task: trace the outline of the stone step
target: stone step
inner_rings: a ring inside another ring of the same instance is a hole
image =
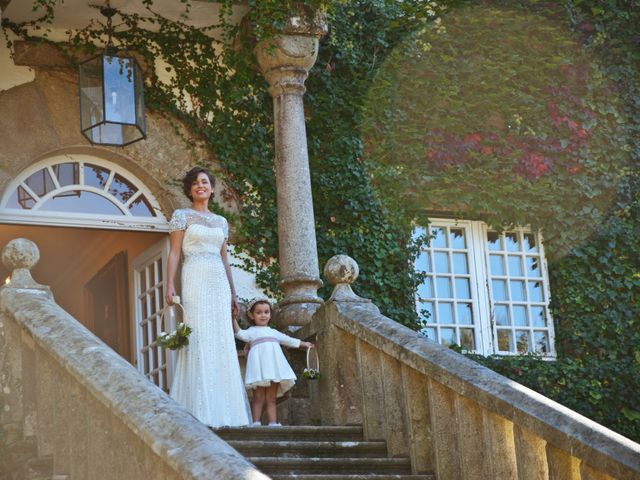
[[[274,427],[262,426],[260,427],[229,427],[213,429],[216,434],[226,441],[235,440],[271,440],[275,441],[279,440],[302,441],[310,440],[323,441],[363,441],[363,431],[362,426],[290,426]]]
[[[10,448],[9,452],[15,456],[32,458],[37,456],[37,441],[35,437],[28,437],[12,444]]]
[[[251,457],[246,458],[267,475],[275,474],[284,475],[334,472],[334,474],[366,474],[370,473],[399,475],[406,474],[411,474],[411,467],[409,458],[331,458],[309,457],[303,458]]]
[[[232,440],[227,442],[243,455],[255,457],[353,457],[369,458],[374,457],[387,457],[386,442],[382,441],[373,442],[359,441],[298,441],[286,440],[282,441],[264,440]]]
[[[429,474],[411,474],[401,475],[387,474],[347,474],[343,475],[339,474],[292,474],[290,475],[272,475],[269,477],[273,480],[436,480],[435,475]]]
[[[38,457],[27,460],[23,466],[20,478],[27,480],[38,480],[51,478],[53,474],[54,461],[52,456],[41,456],[43,457]]]
[[[0,479],[3,473],[8,474],[17,475],[17,472],[24,472],[20,475],[25,476],[25,466],[29,460],[36,458],[38,454],[37,443],[35,437],[30,437],[13,443],[4,449],[0,458]],[[9,476],[6,478],[14,478]]]

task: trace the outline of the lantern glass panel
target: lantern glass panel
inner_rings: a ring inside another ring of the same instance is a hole
[[[144,80],[141,69],[138,64],[134,62],[135,68],[135,93],[136,115],[136,123],[143,133],[144,135],[146,132],[146,124],[144,112],[145,112],[144,99]]]
[[[103,102],[102,65],[101,56],[97,56],[81,64],[79,77],[81,112],[81,129],[83,132],[95,125],[104,121],[103,108]]]
[[[134,81],[135,77],[134,66],[131,58],[104,55],[103,59],[103,63],[105,94],[105,120],[111,123],[130,124],[134,125],[136,121],[135,109],[136,110]]]

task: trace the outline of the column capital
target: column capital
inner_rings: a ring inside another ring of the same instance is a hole
[[[322,17],[310,21],[300,17],[292,17],[288,21],[283,33],[262,41],[256,45],[255,52],[260,69],[270,85],[269,92],[274,98],[284,94],[303,95],[305,91],[304,83],[310,70],[317,58],[319,46],[319,40],[326,32],[326,24]]]

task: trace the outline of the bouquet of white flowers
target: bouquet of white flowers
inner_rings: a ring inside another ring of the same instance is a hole
[[[302,373],[303,378],[312,380],[316,380],[320,378],[319,359],[318,354],[316,348],[308,348],[306,358],[306,366]],[[310,357],[310,353],[313,349],[315,356],[315,367],[311,367]]]
[[[174,350],[180,349],[189,344],[189,336],[192,331],[192,328],[184,322],[180,322],[175,330],[170,333],[165,332],[161,332],[157,339],[158,346]]]
[[[176,296],[173,298],[174,304],[182,310],[183,314],[183,322],[178,323],[176,329],[170,333],[162,331],[156,339],[157,345],[163,348],[167,348],[173,350],[178,350],[188,345],[189,343],[189,336],[192,332],[192,328],[186,323],[186,317],[184,311],[184,309],[180,303],[180,298]],[[172,306],[168,306],[163,309],[160,320],[162,329],[164,322],[164,317],[166,313]]]

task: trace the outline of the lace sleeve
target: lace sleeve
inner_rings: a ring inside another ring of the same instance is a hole
[[[222,223],[222,227],[224,234],[225,240],[228,240],[229,235],[229,231],[228,220],[227,222],[226,218],[222,217],[223,221]]]
[[[170,232],[182,230],[185,230],[187,226],[187,217],[185,211],[181,209],[177,209],[179,210],[175,210],[169,222],[169,228]]]

